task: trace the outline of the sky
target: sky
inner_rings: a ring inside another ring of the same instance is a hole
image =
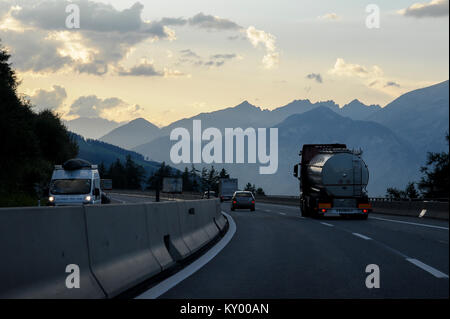
[[[332,100],[342,106],[356,98],[366,104],[385,105],[403,93],[449,79],[449,0],[399,0],[395,1],[325,0],[318,1],[282,0],[160,0],[138,2],[125,0],[98,1],[34,0],[0,0],[0,43],[12,54],[11,61],[21,81],[19,92],[31,100],[37,109],[50,108],[67,120],[81,117],[102,118],[122,123],[140,116],[161,127],[179,119],[236,105],[245,100],[264,109],[274,109],[297,99],[309,99],[314,102]],[[74,11],[66,10],[71,3],[79,7],[79,27],[67,27],[66,20]],[[375,9],[366,10],[368,5],[377,5]],[[378,25],[375,15],[378,9],[379,13]]]

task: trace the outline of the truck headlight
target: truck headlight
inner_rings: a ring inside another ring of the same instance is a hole
[[[91,197],[92,196],[89,195],[85,196],[85,201],[91,201]]]
[[[54,202],[55,198],[53,196],[49,196],[48,201],[50,202]]]

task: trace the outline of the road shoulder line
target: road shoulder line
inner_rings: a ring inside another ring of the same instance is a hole
[[[228,230],[224,237],[214,246],[210,249],[203,255],[199,258],[172,276],[166,279],[157,285],[136,297],[136,299],[155,299],[168,291],[192,275],[203,267],[217,255],[222,249],[226,247],[233,237],[236,231],[236,225],[232,217],[228,214],[222,211],[222,213],[226,216],[228,220],[229,226]]]

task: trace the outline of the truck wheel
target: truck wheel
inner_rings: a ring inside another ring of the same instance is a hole
[[[303,217],[307,217],[309,216],[306,205],[305,205],[303,201],[302,200],[300,204],[301,216]]]

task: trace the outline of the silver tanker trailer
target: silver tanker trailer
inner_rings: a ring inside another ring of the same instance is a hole
[[[361,152],[353,151],[348,149],[345,144],[305,144],[300,152],[301,162],[294,166],[294,176],[298,178],[300,182],[300,204],[302,216],[314,216],[312,217],[350,215],[360,217],[366,219],[371,210],[371,206],[368,200],[366,188],[369,178],[369,172],[367,166],[361,158]]]

